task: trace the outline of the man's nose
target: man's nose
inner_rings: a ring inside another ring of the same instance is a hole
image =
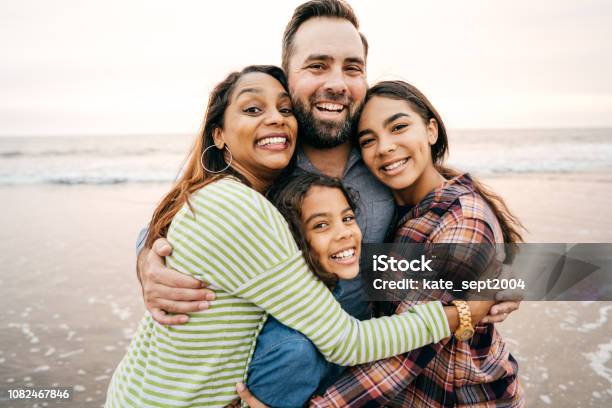
[[[325,89],[329,92],[335,94],[339,94],[343,95],[347,93],[348,89],[345,79],[344,75],[341,68],[331,69],[328,75],[325,85]]]

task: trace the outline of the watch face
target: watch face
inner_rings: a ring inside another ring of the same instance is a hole
[[[467,341],[468,340],[473,336],[474,332],[474,331],[468,328],[464,328],[459,335],[460,336],[457,336],[459,340],[463,341]]]

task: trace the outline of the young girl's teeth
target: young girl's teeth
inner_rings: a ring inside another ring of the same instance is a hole
[[[262,146],[272,144],[279,144],[286,143],[287,139],[283,137],[272,137],[270,138],[266,138],[259,141],[257,143],[258,146]]]
[[[339,259],[343,259],[351,257],[354,255],[355,251],[354,249],[349,249],[344,251],[343,251],[336,254],[332,255],[333,258]]]

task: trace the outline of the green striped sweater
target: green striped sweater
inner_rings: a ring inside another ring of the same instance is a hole
[[[125,356],[115,371],[107,395],[106,407],[158,407],[225,406],[236,398],[235,383],[246,380],[247,368],[254,349],[257,336],[269,312],[284,324],[301,332],[309,338],[329,361],[342,365],[356,365],[396,355],[442,339],[451,334],[440,301],[416,306],[405,314],[360,321],[345,313],[325,285],[310,272],[281,214],[261,194],[232,178],[224,178],[202,188],[191,197],[192,211],[186,204],[173,218],[167,237],[173,247],[172,256],[167,258],[168,266],[209,283],[218,295],[209,310],[192,314],[188,324],[168,327],[157,324],[148,313],[142,320]]]

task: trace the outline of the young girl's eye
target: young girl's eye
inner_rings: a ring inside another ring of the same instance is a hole
[[[262,111],[259,107],[253,106],[254,107],[249,107],[244,109],[243,111],[246,113],[255,114],[262,112]]]
[[[279,112],[284,115],[289,115],[293,114],[293,112],[291,108],[283,108],[279,109]]]
[[[314,225],[314,229],[322,229],[328,226],[328,224],[324,222],[319,222],[321,223],[318,223]]]
[[[343,218],[343,222],[346,223],[350,223],[354,221],[355,220],[355,216],[351,214],[352,215],[348,215],[344,217]]]

